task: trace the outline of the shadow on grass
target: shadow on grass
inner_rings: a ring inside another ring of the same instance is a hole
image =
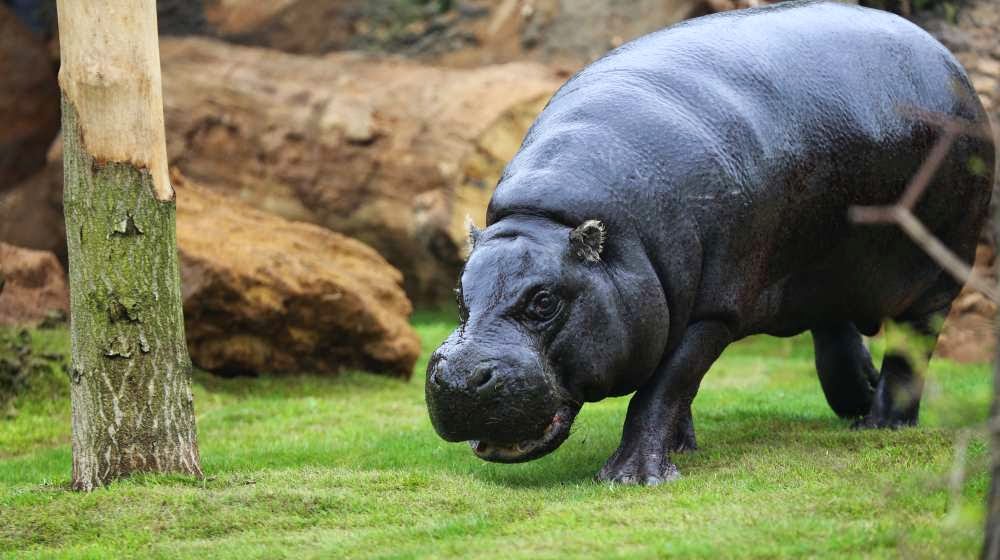
[[[408,433],[375,436],[374,448],[380,449],[351,466],[363,469],[398,469],[406,471],[432,471],[476,478],[480,481],[512,488],[537,488],[592,483],[595,475],[618,446],[624,412],[622,403],[620,407],[605,407],[582,414],[583,421],[564,444],[550,455],[532,462],[510,465],[487,463],[475,457],[465,444],[448,444],[436,439],[428,424],[425,430],[415,429]],[[712,470],[722,463],[738,464],[751,457],[832,450],[839,453],[883,445],[886,440],[906,439],[906,435],[852,431],[849,422],[834,418],[810,417],[782,412],[750,414],[740,410],[706,416],[700,435],[703,450],[674,456],[685,471]],[[408,443],[419,446],[402,465],[395,450]],[[918,439],[925,439],[929,436],[922,433]]]

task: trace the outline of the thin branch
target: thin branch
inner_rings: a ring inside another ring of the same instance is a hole
[[[999,302],[997,288],[993,284],[960,259],[931,232],[909,211],[903,208],[898,208],[896,214],[896,223],[934,260],[960,283],[965,282],[968,286],[981,292],[993,302]]]
[[[978,122],[967,119],[959,118],[940,113],[928,111],[911,105],[904,105],[897,110],[900,114],[939,128],[945,131],[952,131],[963,136],[974,137],[986,140],[993,140],[994,136],[987,122]]]
[[[897,205],[911,211],[923,194],[950,151],[952,146],[958,135],[952,128],[948,128],[937,140],[931,151],[907,186]]]
[[[960,259],[917,219],[911,211],[899,205],[890,206],[854,207],[849,209],[850,219],[856,223],[866,223],[870,224],[885,223],[896,224],[940,266],[961,284],[966,284],[987,296],[992,301],[996,302],[1000,301],[997,289],[992,283]]]
[[[901,107],[900,112],[929,124],[938,126],[942,131],[927,157],[906,187],[898,202],[887,206],[853,206],[848,209],[848,218],[855,223],[895,223],[941,267],[959,282],[979,291],[994,302],[1000,301],[1000,295],[995,285],[960,259],[931,232],[924,225],[913,213],[914,208],[930,184],[939,168],[944,162],[956,140],[961,136],[970,136],[990,139],[989,129],[981,124],[940,114],[928,112],[914,107]]]

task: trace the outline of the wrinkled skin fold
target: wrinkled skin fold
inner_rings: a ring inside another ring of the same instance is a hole
[[[528,461],[555,450],[569,435],[573,419],[584,403],[632,393],[620,445],[597,475],[598,480],[628,484],[657,484],[679,475],[669,453],[697,449],[691,406],[705,372],[731,342],[755,333],[788,336],[812,330],[820,383],[833,411],[862,428],[902,427],[917,423],[922,376],[940,321],[961,288],[896,228],[854,226],[847,221],[848,207],[894,203],[926,157],[940,130],[913,117],[914,109],[987,126],[986,116],[963,70],[947,50],[919,28],[891,14],[842,4],[806,2],[706,16],[633,41],[584,69],[555,94],[504,173],[488,208],[486,229],[470,233],[472,248],[457,289],[461,324],[433,355],[427,371],[426,401],[435,430],[447,441],[467,441],[480,458],[500,462]],[[918,218],[959,257],[970,261],[989,205],[996,150],[990,141],[970,136],[958,140],[915,210]],[[876,332],[889,319],[927,339],[923,356],[890,348],[880,370],[873,364],[860,336]]]

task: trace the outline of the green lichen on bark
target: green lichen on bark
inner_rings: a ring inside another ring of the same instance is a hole
[[[176,472],[201,476],[190,383],[191,364],[185,341],[176,244],[175,203],[156,200],[149,172],[124,162],[96,162],[84,148],[74,106],[62,100],[65,186],[64,201],[68,248],[71,303],[71,392],[73,407],[73,486],[86,491],[134,472]]]

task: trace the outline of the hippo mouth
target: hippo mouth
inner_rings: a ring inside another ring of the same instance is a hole
[[[469,444],[476,456],[487,461],[502,463],[516,463],[530,461],[543,456],[553,451],[561,445],[569,436],[571,426],[580,407],[566,406],[560,407],[540,437],[511,444],[491,442],[484,440],[470,440]]]

